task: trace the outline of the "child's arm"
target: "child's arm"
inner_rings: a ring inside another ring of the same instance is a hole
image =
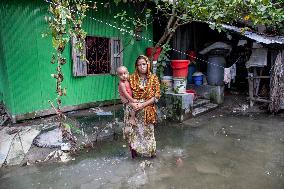
[[[126,90],[126,87],[124,83],[120,82],[119,85],[124,96],[125,96],[129,103],[133,103],[137,101],[131,97]]]

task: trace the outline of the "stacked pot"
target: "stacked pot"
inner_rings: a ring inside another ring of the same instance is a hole
[[[173,70],[173,88],[175,92],[180,93],[186,93],[186,88],[188,72],[188,66],[190,62],[189,60],[172,60],[171,62],[171,66]]]

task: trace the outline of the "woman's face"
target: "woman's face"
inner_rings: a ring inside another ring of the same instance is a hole
[[[138,72],[141,74],[146,74],[147,72],[147,65],[146,60],[142,58],[143,59],[139,59],[137,63]]]

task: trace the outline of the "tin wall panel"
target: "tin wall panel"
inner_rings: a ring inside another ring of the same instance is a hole
[[[10,111],[14,114],[20,114],[39,110],[50,109],[49,99],[55,101],[56,97],[55,88],[55,79],[51,78],[50,74],[54,73],[57,66],[50,63],[51,58],[54,51],[51,45],[51,37],[43,38],[41,36],[42,32],[48,31],[48,26],[43,17],[47,14],[48,4],[41,0],[27,0],[23,2],[19,0],[4,1],[0,2],[2,10],[4,9],[6,13],[2,20],[6,24],[2,27],[1,36],[3,40],[4,60],[7,66],[7,73],[10,83],[9,90],[5,88],[7,91],[4,98],[7,98],[7,103],[12,105]],[[85,103],[118,99],[117,86],[118,81],[117,77],[109,74],[95,75],[83,77],[74,77],[72,74],[72,66],[70,48],[69,44],[64,53],[68,63],[63,66],[64,77],[63,86],[67,88],[67,96],[63,98],[63,105],[77,105]],[[131,73],[134,69],[134,62],[137,56],[145,53],[145,48],[153,44],[148,41],[138,41],[131,45],[127,45],[131,37],[104,23],[114,24],[114,15],[123,8],[112,5],[109,9],[101,7],[96,11],[91,11],[84,22],[84,27],[89,35],[109,37],[120,37],[125,48],[123,52],[124,61],[124,65],[128,67]],[[144,37],[152,38],[152,31],[150,26],[149,30],[144,32]],[[94,17],[105,22],[103,23],[97,22],[89,17]],[[10,92],[11,100],[7,97]]]

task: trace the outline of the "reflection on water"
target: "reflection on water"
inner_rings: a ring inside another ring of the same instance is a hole
[[[157,146],[158,148],[157,158],[151,159],[139,158],[135,160],[131,159],[128,153],[128,149],[123,147],[125,143],[122,141],[108,142],[97,146],[93,151],[77,157],[75,161],[64,164],[60,164],[38,165],[34,166],[5,169],[0,172],[0,188],[6,189],[39,188],[72,188],[76,189],[103,188],[156,188],[160,189],[169,188],[216,188],[221,189],[234,188],[238,189],[243,188],[257,189],[264,188],[284,188],[284,121],[274,117],[269,118],[260,116],[255,119],[247,117],[224,117],[212,119],[199,127],[161,126],[156,129]]]

